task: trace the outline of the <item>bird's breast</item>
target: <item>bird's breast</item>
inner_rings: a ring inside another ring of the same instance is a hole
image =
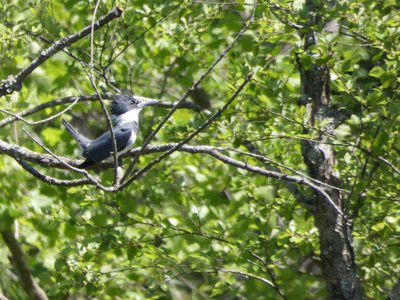
[[[127,144],[128,147],[130,147],[135,143],[137,135],[136,132],[136,130],[132,129],[131,132],[131,134]]]
[[[118,156],[119,155],[123,154],[129,151],[132,147],[136,140],[137,134],[135,129],[132,129],[131,132],[130,137],[126,145],[122,150],[118,152]]]

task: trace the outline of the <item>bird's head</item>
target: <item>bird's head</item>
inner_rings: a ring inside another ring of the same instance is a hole
[[[113,100],[111,106],[111,112],[113,119],[116,124],[119,124],[131,122],[136,122],[137,124],[138,119],[138,115],[142,108],[148,106],[153,105],[158,102],[154,100],[149,100],[142,97],[136,97],[131,94],[127,92],[123,93],[114,95],[112,99]]]
[[[136,97],[130,94],[131,93],[123,92],[125,93],[114,95],[113,97],[111,107],[111,112],[113,116],[117,116],[122,115],[130,111],[134,111],[136,110],[138,112],[143,108],[147,106],[153,105],[157,103],[157,101],[152,101],[144,99],[141,97]]]

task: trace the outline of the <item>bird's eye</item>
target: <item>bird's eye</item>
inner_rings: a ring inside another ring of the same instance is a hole
[[[131,104],[134,105],[138,104],[138,102],[134,97],[131,101]]]

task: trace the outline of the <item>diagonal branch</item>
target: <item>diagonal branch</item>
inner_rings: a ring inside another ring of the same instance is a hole
[[[103,68],[104,69],[108,69],[115,61],[115,60],[127,50],[127,48],[134,44],[138,40],[142,38],[146,33],[152,30],[156,26],[164,20],[175,10],[179,7],[181,6],[181,4],[185,1],[180,1],[178,4],[173,7],[168,11],[158,20],[157,20],[135,38],[127,43],[120,51],[113,56],[110,56],[110,58],[108,62]]]
[[[78,41],[82,39],[91,33],[92,27],[95,31],[114,19],[120,17],[123,11],[120,7],[117,7],[102,17],[92,26],[90,25],[86,27],[79,32],[75,34],[70,35],[59,40],[55,42],[49,47],[41,52],[41,54],[35,59],[26,67],[20,71],[17,75],[11,75],[6,79],[0,82],[0,97],[17,91],[21,90],[22,84],[26,77],[30,75],[35,69],[41,65],[48,59],[58,52]]]
[[[79,97],[75,97],[75,100],[67,107],[61,111],[55,114],[54,114],[47,118],[37,121],[29,121],[25,119],[17,114],[15,114],[4,109],[0,108],[0,112],[13,116],[16,120],[19,120],[23,122],[28,125],[37,125],[41,124],[46,123],[53,120],[57,118],[69,110],[79,101]]]
[[[169,151],[172,149],[184,152],[196,154],[197,153],[202,153],[210,155],[223,162],[244,170],[264,176],[305,185],[322,194],[341,215],[340,210],[332,201],[325,191],[323,185],[322,187],[317,183],[312,182],[307,178],[300,176],[296,176],[269,170],[234,159],[221,153],[221,151],[231,151],[227,148],[207,146],[196,146],[182,145],[178,142],[164,145],[148,147],[142,151],[144,154],[151,153]],[[47,167],[54,167],[62,169],[70,169],[77,170],[73,166],[79,165],[79,161],[47,154],[40,154],[15,145],[12,145],[0,140],[0,154],[4,153],[12,157],[17,160],[22,160],[34,162]],[[96,180],[90,177],[89,180],[99,188],[105,191],[117,191],[114,189],[101,186]],[[127,153],[132,156],[136,155],[142,149],[138,147]],[[120,190],[127,187],[128,184],[126,182],[117,189]],[[112,167],[112,164],[105,164],[99,164],[104,167]],[[140,169],[141,176],[148,170]],[[78,170],[86,176],[91,176],[84,172]],[[55,180],[51,183],[58,185]],[[87,184],[83,182],[81,184]]]
[[[233,270],[224,269],[224,268],[215,267],[215,270],[225,273],[230,273],[235,275],[239,275],[243,276],[247,278],[252,278],[260,281],[274,288],[275,290],[275,285],[270,281],[266,279],[256,275],[245,272]]]
[[[306,193],[302,192],[298,186],[292,182],[288,181],[286,181],[284,185],[287,190],[293,195],[298,202],[302,204],[309,209],[312,209],[312,198],[306,195]],[[266,157],[262,155],[256,147],[249,141],[244,141],[243,145],[247,148],[250,153],[265,164],[265,166],[268,170],[280,172],[279,168],[276,166],[276,162],[271,160],[266,160]],[[237,151],[239,150],[235,149],[234,148],[235,152],[241,153],[243,151]],[[266,164],[268,163],[272,164],[270,165]]]
[[[278,179],[291,181],[308,186],[314,190],[322,195],[337,212],[341,215],[343,215],[343,213],[340,209],[334,202],[325,190],[321,187],[313,183],[307,179],[302,177],[285,174],[273,171],[269,171],[256,166],[253,166],[243,162],[235,160],[218,152],[218,151],[213,150],[207,153],[222,161],[226,163],[251,172],[263,175],[267,177],[277,178]]]
[[[9,117],[5,118],[0,121],[0,128],[12,123],[25,117],[31,115],[49,108],[61,105],[70,104],[74,102],[78,99],[78,102],[87,101],[93,101],[97,99],[96,95],[90,95],[86,96],[84,95],[82,96],[70,96],[53,100],[39,104],[39,105],[29,108],[18,113],[16,113]]]
[[[122,180],[123,181],[129,176],[140,155],[141,155],[146,147],[166,123],[177,109],[181,103],[187,99],[191,94],[201,83],[214,69],[219,62],[223,59],[254,22],[257,1],[254,1],[253,10],[251,17],[247,22],[245,26],[239,31],[233,41],[229,43],[219,57],[215,59],[211,65],[208,68],[200,77],[186,92],[179,101],[177,101],[169,112],[159,124],[151,133],[147,138],[141,147],[141,150],[135,155],[133,162],[129,166]],[[127,182],[132,182],[139,175],[137,171]],[[149,169],[158,162],[153,161],[146,166]],[[123,183],[121,186],[125,185]],[[142,169],[143,171],[147,170]]]
[[[9,156],[14,159],[18,159],[36,163],[44,167],[49,167],[63,169],[68,169],[61,162],[57,160],[52,156],[47,154],[43,154],[29,150],[23,147],[16,145],[7,143],[1,140],[0,141],[0,154],[4,154]],[[77,167],[79,166],[80,162],[76,160],[64,157],[59,157],[69,165]]]
[[[89,184],[93,184],[94,183],[90,180],[86,178],[79,179],[75,180],[63,180],[56,178],[50,177],[42,173],[33,167],[25,161],[24,160],[16,159],[17,162],[28,172],[40,180],[47,183],[51,185],[70,187],[76,186],[80,186]]]
[[[81,96],[70,96],[52,100],[38,105],[22,111],[18,113],[12,113],[3,111],[4,113],[11,114],[11,116],[3,119],[0,122],[0,128],[12,123],[25,117],[36,113],[44,110],[44,109],[53,107],[61,105],[71,104],[76,101],[81,102],[94,101],[98,99],[97,95],[83,95]],[[209,111],[194,103],[189,101],[184,101],[181,103],[179,103],[178,108],[183,109],[190,109],[196,112],[210,114]],[[160,101],[156,99],[133,95],[136,98],[140,101],[159,101],[155,106],[165,108],[172,108],[177,102],[165,101]],[[104,99],[111,99],[114,94],[108,93],[100,96]],[[33,125],[37,124],[37,122],[29,122]]]
[[[180,149],[184,145],[186,144],[218,118],[236,98],[244,88],[250,81],[254,74],[254,73],[250,72],[246,77],[244,81],[226,103],[223,107],[222,107],[214,114],[208,119],[196,130],[190,134],[180,142],[170,149],[162,154],[157,158],[148,163],[147,165],[138,171],[127,180],[121,184],[121,188],[124,188],[139,177],[161,161],[175,151]],[[142,150],[136,154],[135,158],[141,154]],[[140,148],[144,149],[144,145]],[[127,174],[128,174],[129,169],[128,167]],[[133,165],[131,163],[130,167]]]
[[[1,232],[1,235],[9,250],[11,254],[11,259],[17,271],[18,276],[25,291],[28,295],[29,299],[38,300],[48,300],[47,296],[37,283],[33,277],[30,270],[27,265],[24,256],[24,254],[18,242],[10,228]]]
[[[44,145],[37,139],[32,136],[29,132],[24,129],[22,130],[37,144],[44,150],[48,153],[55,159],[59,161],[63,166],[67,168],[83,175],[93,184],[100,189],[106,191],[114,191],[114,188],[110,187],[106,187],[102,185],[101,184],[100,182],[85,170],[75,167],[62,160],[62,159],[53,153]]]

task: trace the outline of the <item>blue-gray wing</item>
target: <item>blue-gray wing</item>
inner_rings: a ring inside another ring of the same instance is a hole
[[[111,135],[111,131],[108,131],[103,134],[91,142],[84,150],[82,155],[86,158],[94,162],[99,162],[110,157],[113,151],[113,147]],[[117,150],[120,151],[126,147],[131,136],[132,126],[127,127],[118,127],[114,128],[114,134],[117,147]]]

